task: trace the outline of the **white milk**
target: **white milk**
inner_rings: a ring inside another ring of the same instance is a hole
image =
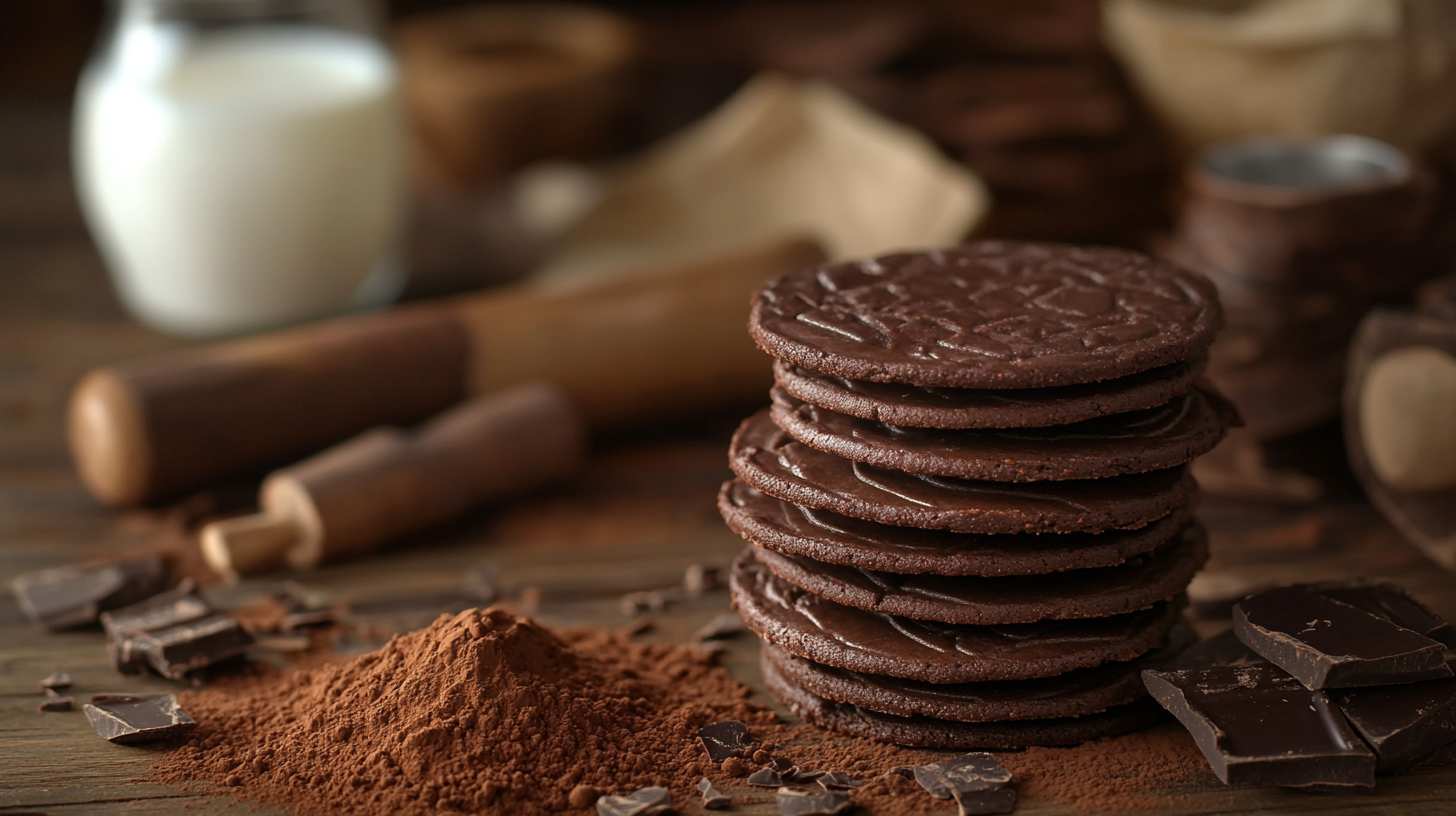
[[[74,150],[83,207],[127,307],[139,318],[161,330],[190,335],[221,335],[274,326],[393,299],[402,282],[395,256],[402,213],[402,134],[393,61],[380,45],[363,37],[317,28],[259,27],[198,36],[173,28],[121,29],[110,56],[89,68],[78,89]]]

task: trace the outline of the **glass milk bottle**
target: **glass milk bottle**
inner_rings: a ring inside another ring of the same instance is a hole
[[[125,306],[140,320],[158,329],[187,336],[217,336],[255,331],[391,301],[404,281],[398,261],[404,202],[403,133],[396,66],[378,34],[373,6],[364,0],[113,0],[111,25],[81,78],[76,100],[73,147],[80,197],[88,222]]]

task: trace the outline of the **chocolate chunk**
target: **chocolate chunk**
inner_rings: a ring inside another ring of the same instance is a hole
[[[211,605],[204,599],[195,594],[195,583],[190,579],[184,579],[176,587],[131,605],[101,614],[98,619],[111,639],[123,639],[141,633],[165,628],[201,618],[214,612]]]
[[[1411,596],[1402,588],[1392,583],[1356,581],[1307,585],[1303,586],[1325,597],[1354,606],[1403,628],[1409,629],[1451,647],[1456,647],[1456,630],[1438,614]]]
[[[39,705],[38,710],[42,712],[63,712],[73,710],[74,704],[74,699],[70,696],[63,696],[48,688],[45,690],[45,698]]]
[[[1375,752],[1379,760],[1377,770],[1388,773],[1398,773],[1415,766],[1438,749],[1456,740],[1456,677],[1414,683],[1332,691],[1331,696],[1349,721]]]
[[[721,762],[731,757],[743,757],[754,744],[744,721],[728,720],[701,727],[696,734],[712,762]]]
[[[1298,587],[1282,587],[1252,596],[1239,603],[1234,610],[1234,631],[1241,641],[1312,689],[1364,686],[1411,682],[1452,676],[1452,670],[1445,664],[1445,645],[1350,605]]]
[[[748,630],[740,616],[735,613],[729,612],[717,616],[708,623],[693,633],[691,640],[697,641],[719,640],[732,638]]]
[[[108,741],[121,744],[141,743],[166,739],[186,733],[196,727],[196,722],[181,709],[174,694],[153,697],[97,696],[82,708],[95,731]]]
[[[1165,667],[1170,670],[1202,669],[1223,666],[1269,665],[1268,661],[1239,640],[1232,630],[1226,630],[1220,634],[1192,645],[1180,654]]]
[[[672,806],[669,790],[663,787],[648,787],[625,796],[609,795],[600,797],[595,804],[599,816],[655,816],[671,810]]]
[[[159,555],[139,559],[95,566],[68,566],[27,573],[14,580],[11,585],[20,607],[32,621],[52,630],[72,628],[95,623],[100,613],[133,604],[163,590],[166,578],[165,564]]]
[[[237,620],[220,613],[163,629],[139,633],[129,639],[133,649],[139,650],[158,673],[170,679],[181,679],[189,672],[219,663],[242,654],[255,642]]]
[[[760,787],[777,787],[793,781],[793,774],[786,774],[770,765],[752,773],[746,779],[747,784]]]
[[[915,780],[932,796],[939,799],[952,799],[961,794],[997,789],[1007,784],[1012,778],[1011,772],[1002,766],[992,755],[984,753],[970,753],[940,762],[913,768]]]
[[[696,787],[702,796],[702,804],[704,808],[710,810],[725,809],[731,807],[732,799],[718,791],[709,779],[705,777],[698,782]]]
[[[996,789],[961,793],[956,796],[959,816],[979,816],[983,814],[1000,814],[1012,812],[1016,799],[1016,791],[1011,788]]]
[[[68,673],[56,671],[50,674],[40,682],[41,687],[46,690],[61,689],[69,688],[72,684],[72,679]]]
[[[285,632],[292,632],[305,628],[330,625],[334,623],[336,619],[335,613],[329,609],[314,610],[289,613],[283,616],[280,622],[280,629]]]
[[[788,788],[781,788],[776,796],[779,812],[785,816],[830,816],[848,811],[852,806],[852,801],[846,793],[829,791],[818,793],[807,791],[799,791]]]
[[[859,786],[861,783],[842,773],[834,772],[823,774],[816,780],[820,786],[829,791],[845,791]]]
[[[1373,790],[1376,760],[1323,691],[1309,691],[1296,680],[1273,666],[1236,666],[1166,672],[1144,671],[1143,678],[1151,695],[1186,726],[1218,777],[1231,787],[1283,786],[1322,790]]]

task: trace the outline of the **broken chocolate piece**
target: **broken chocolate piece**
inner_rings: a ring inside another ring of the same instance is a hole
[[[702,796],[702,804],[704,808],[710,810],[725,809],[731,806],[732,799],[718,791],[709,779],[705,777],[698,782],[696,787]]]
[[[96,696],[83,709],[96,732],[108,741],[121,744],[130,744],[162,740],[181,735],[195,728],[196,724],[179,706],[175,694],[152,697],[113,696],[108,695]]]
[[[981,816],[985,814],[999,814],[1008,813],[1013,810],[1016,799],[1016,789],[1003,787],[996,789],[959,793],[956,798],[959,816]]]
[[[1309,689],[1352,687],[1404,683],[1453,676],[1445,661],[1445,645],[1350,605],[1299,587],[1283,587],[1264,592],[1241,601],[1234,609],[1234,630],[1239,639],[1259,654],[1300,680]]]
[[[1144,670],[1143,680],[1150,694],[1187,728],[1218,777],[1231,787],[1281,786],[1323,790],[1373,790],[1376,758],[1354,733],[1324,692],[1305,689],[1298,680],[1272,666],[1236,666],[1165,672]]]
[[[166,578],[165,564],[160,555],[94,566],[68,566],[27,573],[15,579],[10,586],[24,613],[34,622],[52,630],[72,628],[95,623],[100,613],[129,605],[162,591]]]
[[[649,613],[656,614],[665,612],[670,605],[677,603],[680,599],[681,591],[675,588],[664,590],[652,590],[627,593],[620,598],[621,609],[624,615],[633,616]]]
[[[294,632],[300,629],[333,624],[336,618],[335,613],[330,609],[324,609],[293,612],[285,614],[280,621],[280,629],[284,632]]]
[[[72,684],[72,679],[68,673],[56,671],[49,674],[40,684],[44,690],[52,690],[69,688]]]
[[[932,796],[939,799],[951,799],[962,793],[992,790],[1003,787],[1012,779],[1012,773],[998,762],[994,756],[986,753],[970,753],[937,763],[913,767],[914,779]]]
[[[746,780],[747,784],[760,787],[779,787],[793,780],[791,775],[785,779],[785,774],[771,766],[766,766],[749,775]]]
[[[698,730],[697,735],[712,762],[721,762],[731,757],[743,757],[754,744],[745,723],[737,720],[728,720],[704,726]]]
[[[820,786],[829,791],[846,791],[859,786],[861,783],[842,773],[835,772],[823,774],[816,780]]]
[[[698,642],[712,640],[729,639],[747,631],[746,625],[737,613],[729,612],[717,616],[692,634],[691,639]]]
[[[1386,773],[1399,773],[1420,763],[1438,749],[1456,740],[1456,678],[1445,678],[1416,683],[1331,691],[1331,696],[1349,721],[1376,753],[1378,760],[1377,770]]]
[[[784,816],[830,816],[848,811],[852,806],[852,801],[846,793],[829,791],[823,792],[800,791],[789,788],[780,788],[777,794],[777,803],[780,814]]]
[[[672,807],[669,789],[662,787],[648,787],[624,796],[609,795],[600,797],[595,804],[599,816],[653,816],[667,812]]]
[[[219,613],[164,629],[139,633],[128,639],[134,648],[142,653],[155,671],[170,679],[181,679],[188,673],[242,655],[255,641],[236,619]]]
[[[1456,647],[1456,630],[1438,614],[1411,596],[1400,586],[1387,582],[1350,581],[1303,585],[1308,589],[1328,598],[1354,606],[1403,628],[1409,629],[1451,647]]]
[[[45,699],[40,703],[38,710],[42,712],[63,712],[73,710],[74,704],[74,699],[70,696],[63,696],[48,688],[45,691]]]
[[[1238,639],[1232,630],[1226,630],[1220,634],[1194,644],[1175,657],[1164,669],[1171,670],[1200,669],[1225,666],[1271,665],[1261,656]]]
[[[184,579],[176,587],[131,605],[101,614],[99,619],[108,636],[114,639],[122,639],[143,632],[165,628],[200,618],[212,613],[212,607],[206,600],[195,594],[195,583],[190,579]]]

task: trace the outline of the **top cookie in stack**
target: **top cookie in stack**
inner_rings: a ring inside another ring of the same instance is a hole
[[[1236,417],[1230,405],[1198,380],[1220,320],[1216,290],[1204,278],[1131,251],[1046,244],[982,242],[951,250],[823,266],[775,279],[757,295],[748,327],[758,345],[776,358],[772,407],[744,421],[733,441],[729,459],[738,478],[725,484],[718,504],[729,525],[752,544],[734,565],[734,605],[766,643],[762,659],[769,689],[803,716],[835,729],[907,744],[949,748],[994,748],[1071,743],[1135,728],[1152,717],[1136,671],[1177,642],[1183,589],[1207,556],[1206,537],[1190,512],[1196,489],[1186,463],[1215,446]]]

